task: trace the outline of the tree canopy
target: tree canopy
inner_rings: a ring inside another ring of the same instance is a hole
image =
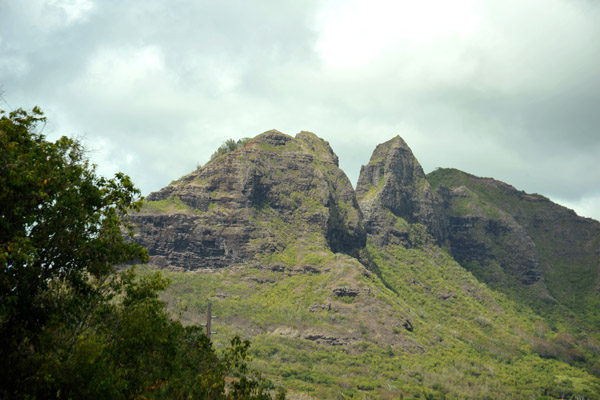
[[[222,355],[217,354],[201,328],[196,326],[185,327],[168,316],[158,293],[169,284],[160,273],[137,275],[132,267],[115,271],[114,266],[148,261],[146,250],[126,238],[133,232],[127,221],[127,212],[141,206],[140,192],[126,175],[119,173],[110,179],[99,176],[78,141],[63,136],[55,142],[48,141],[40,130],[46,119],[37,107],[30,112],[21,109],[8,113],[0,110],[0,363],[0,398],[30,399],[61,398],[129,399],[138,398],[271,399],[262,379],[247,368],[247,354],[249,343],[236,337]],[[226,387],[225,376],[231,376],[231,384]]]
[[[250,138],[243,138],[236,141],[236,140],[230,138],[227,140],[211,155],[210,160],[212,160],[224,154],[234,151],[247,145],[252,139]]]
[[[72,304],[49,302],[45,298],[60,282],[62,290],[72,291],[73,297],[88,298],[94,294],[91,278],[100,279],[110,272],[113,265],[137,260],[145,261],[148,255],[139,245],[125,241],[122,230],[124,226],[122,217],[129,209],[139,207],[140,193],[133,185],[129,177],[119,172],[113,180],[97,176],[94,166],[86,159],[83,147],[75,140],[64,137],[55,142],[47,141],[44,135],[38,132],[38,126],[46,120],[37,107],[30,114],[20,109],[7,115],[3,111],[0,120],[0,238],[0,263],[2,267],[0,280],[1,320],[2,337],[13,337],[23,340],[42,329],[50,317],[60,313],[66,318]]]

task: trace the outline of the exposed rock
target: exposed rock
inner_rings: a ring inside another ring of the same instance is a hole
[[[376,243],[382,245],[393,244],[410,245],[410,229],[409,224],[420,223],[427,227],[430,233],[437,237],[441,237],[443,231],[440,226],[442,219],[438,211],[437,201],[427,180],[421,166],[406,143],[397,135],[396,137],[377,146],[367,166],[362,166],[356,190],[358,199],[365,218],[365,227]]]
[[[281,264],[274,264],[270,265],[270,270],[276,272],[284,272],[286,268],[285,265]]]
[[[259,284],[270,283],[272,283],[277,282],[274,279],[261,277],[250,277],[249,280],[255,282]]]
[[[307,334],[302,338],[309,340],[314,341],[320,344],[324,344],[334,346],[338,346],[347,345],[348,341],[342,338],[337,338],[339,337],[325,335],[321,334],[311,333],[312,334]]]
[[[304,274],[305,273],[309,273],[318,274],[322,272],[321,270],[315,267],[310,265],[306,265],[302,264],[303,265],[298,265],[294,267],[292,271],[295,273],[300,273]]]
[[[347,287],[343,286],[345,287],[339,287],[335,288],[332,290],[335,295],[339,297],[355,297],[359,295],[360,293],[360,289],[353,288]]]
[[[309,307],[309,311],[311,312],[315,312],[323,310],[327,311],[331,311],[332,310],[331,303],[322,304],[316,303]]]
[[[280,327],[271,332],[275,335],[284,336],[294,338],[302,338],[308,340],[315,341],[316,343],[334,346],[340,346],[349,344],[351,341],[355,341],[354,339],[346,338],[335,336],[330,333],[326,333],[318,331],[311,329],[303,332],[287,327]]]
[[[362,224],[362,216],[352,187],[346,175],[339,169],[337,157],[326,142],[309,132],[302,132],[294,138],[274,130],[259,135],[244,147],[216,158],[204,166],[155,193],[150,194],[141,212],[133,215],[132,220],[139,227],[133,239],[146,247],[152,257],[163,257],[161,262],[187,269],[218,268],[251,260],[258,254],[262,256],[281,251],[294,242],[318,241],[328,246],[335,252],[355,253],[365,245],[366,234]]]
[[[455,299],[457,298],[457,294],[455,292],[445,291],[444,291],[437,296],[438,299],[442,300]]]

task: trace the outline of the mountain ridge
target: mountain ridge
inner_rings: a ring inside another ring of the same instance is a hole
[[[590,394],[600,388],[600,380],[589,373],[600,373],[597,315],[598,293],[593,290],[599,249],[600,224],[583,220],[542,197],[520,193],[510,185],[452,170],[438,170],[426,175],[408,145],[398,136],[376,147],[354,190],[329,144],[312,133],[302,132],[294,137],[272,130],[251,139],[244,147],[220,156],[159,191],[149,195],[141,211],[131,217],[139,227],[134,239],[148,248],[153,267],[162,268],[174,283],[164,297],[173,313],[187,323],[198,323],[209,298],[221,316],[219,329],[226,335],[236,333],[251,336],[256,346],[256,366],[297,393],[314,393],[318,399],[340,396],[391,398],[401,397],[456,398],[529,398],[534,395]],[[550,225],[555,212],[564,217],[562,237],[573,239],[566,244],[552,238],[558,231]],[[519,388],[509,387],[521,367],[538,371]],[[579,280],[568,283],[563,294],[558,283],[573,271],[587,278],[585,285]],[[470,363],[483,370],[491,368],[499,372],[470,375]],[[348,372],[330,370],[325,365],[334,362],[349,368]],[[558,371],[569,371],[570,389]],[[563,265],[570,258],[577,261],[577,268]],[[461,361],[450,370],[450,355]],[[396,362],[406,365],[404,373],[393,367]],[[569,298],[576,291],[583,298],[579,302]],[[440,369],[435,359],[449,362]],[[547,362],[552,374],[541,372]]]

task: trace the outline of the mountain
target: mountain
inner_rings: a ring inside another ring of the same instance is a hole
[[[293,138],[276,131],[270,131],[257,136],[244,147],[233,153],[226,154],[148,197],[143,212],[135,218],[140,230],[136,239],[147,248],[156,261],[166,266],[172,265],[186,269],[221,268],[233,264],[277,255],[286,249],[290,243],[298,241],[330,248],[334,252],[352,253],[365,246],[366,234],[362,225],[362,216],[350,181],[338,167],[338,159],[326,142],[311,133],[303,132]]]
[[[389,141],[381,144],[374,151],[368,164],[361,169],[356,191],[364,215],[368,232],[378,245],[391,243],[405,245],[409,244],[407,225],[418,223],[426,226],[431,234],[439,237],[444,236],[439,213],[440,207],[421,166],[406,143],[398,135]],[[399,219],[404,222],[399,224]]]
[[[600,398],[600,333],[597,326],[599,225],[536,195],[528,195],[498,181],[475,177],[456,170],[438,170],[426,176],[407,144],[398,136],[378,146],[362,171],[355,192],[327,142],[306,131],[293,137],[274,130],[256,136],[242,148],[222,155],[148,197],[141,211],[131,217],[138,227],[134,240],[147,247],[152,261],[142,271],[160,267],[173,282],[164,297],[172,314],[186,323],[201,323],[209,301],[218,318],[213,322],[215,346],[219,347],[236,333],[252,339],[254,366],[273,382],[288,387],[290,398],[473,398]]]
[[[453,169],[439,169],[426,176],[440,198],[444,214],[447,218],[446,237],[450,252],[455,259],[482,280],[493,287],[516,295],[544,314],[560,313],[572,323],[585,321],[592,324],[594,329],[600,328],[599,310],[600,302],[600,223],[592,219],[579,217],[573,211],[561,206],[538,194],[528,194],[502,182],[489,178],[481,178]]]

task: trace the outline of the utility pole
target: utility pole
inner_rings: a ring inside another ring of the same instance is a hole
[[[211,335],[216,333],[211,330],[211,325],[212,319],[216,318],[217,317],[212,315],[212,303],[208,302],[207,315],[207,320],[206,324],[201,324],[201,326],[206,326],[206,334],[209,339],[210,339]]]
[[[211,330],[212,310],[212,305],[209,301],[208,306],[207,313],[207,317],[206,328],[207,336],[210,340],[211,332],[212,334]]]

